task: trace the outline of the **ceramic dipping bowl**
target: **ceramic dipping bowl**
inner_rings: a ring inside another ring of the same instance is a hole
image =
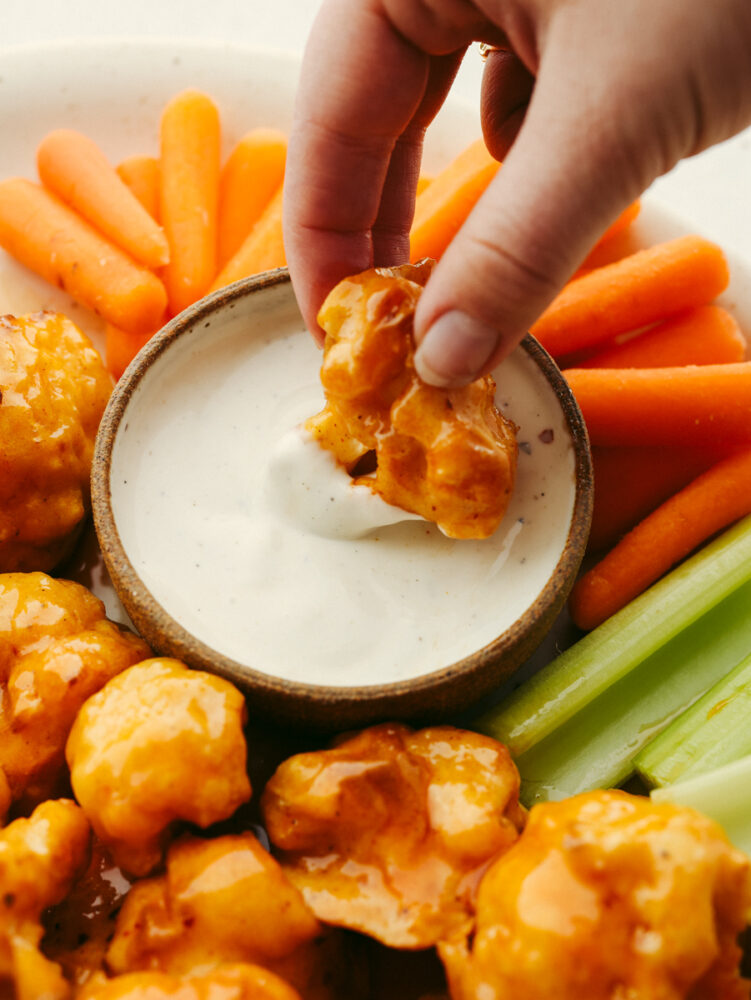
[[[450,718],[492,691],[533,653],[561,610],[584,553],[591,515],[592,473],[586,433],[579,410],[555,363],[529,336],[495,372],[498,407],[518,424],[519,457],[517,481],[509,510],[494,536],[482,541],[447,540],[435,526],[417,519],[383,526],[354,539],[324,536],[297,514],[270,467],[268,451],[324,404],[319,380],[320,352],[304,328],[285,269],[241,281],[204,299],[170,322],[138,355],[116,387],[100,427],[93,464],[93,510],[98,537],[114,586],[139,632],[160,653],[227,677],[247,694],[250,714],[297,726],[339,730],[387,719],[422,721]],[[316,484],[306,481],[293,486],[297,499]],[[286,456],[287,474],[296,464]]]

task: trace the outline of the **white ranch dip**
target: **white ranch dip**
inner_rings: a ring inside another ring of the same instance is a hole
[[[497,371],[499,406],[520,425],[518,479],[508,513],[494,537],[484,541],[449,540],[434,526],[388,506],[362,486],[355,496],[347,474],[335,468],[330,456],[294,429],[324,404],[318,376],[321,355],[301,322],[287,285],[264,290],[264,306],[249,319],[239,302],[236,310],[175,340],[155,362],[135,390],[118,432],[111,465],[112,506],[119,532],[129,559],[160,605],[189,631],[217,651],[265,673],[307,683],[345,686],[384,683],[428,673],[446,666],[492,641],[521,615],[545,585],[565,545],[574,499],[574,454],[558,402],[537,365],[521,348]],[[367,530],[394,517],[400,522]]]

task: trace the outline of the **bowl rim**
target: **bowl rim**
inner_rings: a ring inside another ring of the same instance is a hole
[[[289,680],[244,664],[216,650],[189,632],[155,598],[130,561],[119,534],[113,510],[110,477],[112,457],[118,431],[133,396],[150,367],[179,338],[213,317],[216,313],[253,294],[291,284],[286,266],[238,281],[204,297],[168,322],[133,359],[114,389],[99,426],[94,449],[91,478],[93,518],[104,562],[122,603],[142,636],[153,646],[170,649],[165,655],[176,656],[229,679],[245,690],[268,695],[275,699],[282,696],[339,706],[362,700],[391,703],[408,694],[412,700],[468,673],[485,672],[507,652],[515,647],[538,619],[557,615],[575,578],[584,553],[592,514],[593,490],[591,456],[584,420],[572,393],[554,360],[534,338],[527,334],[519,346],[534,360],[556,395],[574,450],[574,501],[565,543],[557,562],[540,592],[519,618],[493,640],[468,655],[429,673],[382,684],[336,686]],[[501,682],[501,675],[487,691]]]

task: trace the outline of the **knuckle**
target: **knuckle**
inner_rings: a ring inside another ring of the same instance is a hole
[[[440,55],[455,51],[473,40],[488,22],[474,4],[465,0],[381,0],[383,10],[389,20],[400,33],[421,50],[432,55]]]
[[[557,292],[559,283],[552,275],[559,269],[550,262],[533,262],[531,254],[525,255],[502,242],[498,239],[476,232],[469,235],[469,244],[467,250],[467,258],[471,259],[481,279],[491,287],[497,287],[499,275],[502,275],[504,292],[510,299],[521,301],[531,298],[551,298]]]

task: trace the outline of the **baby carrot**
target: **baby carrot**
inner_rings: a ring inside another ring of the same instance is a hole
[[[261,216],[243,243],[213,282],[211,290],[216,290],[243,278],[268,270],[284,266],[286,262],[282,231],[282,209],[283,189],[281,185]]]
[[[730,363],[743,361],[746,354],[746,341],[734,317],[718,305],[699,306],[666,320],[620,344],[604,349],[581,362],[579,368],[649,368]]]
[[[416,193],[418,196],[429,186],[433,179],[432,176],[424,174],[420,174],[417,184]]]
[[[170,246],[170,261],[163,273],[171,312],[177,314],[206,293],[216,272],[218,199],[220,154],[220,123],[217,108],[207,96],[195,90],[189,90],[179,94],[169,102],[163,113],[161,123],[160,215]]]
[[[726,260],[720,248],[699,236],[687,236],[643,250],[571,281],[554,300],[530,331],[550,353],[557,357],[600,344],[617,336],[663,319],[683,310],[708,303],[726,287],[729,278]]]
[[[578,580],[570,595],[569,608],[574,621],[581,629],[592,629],[626,605],[705,540],[751,511],[751,449],[748,448],[717,463],[664,503],[635,527],[594,567]]]
[[[120,378],[127,367],[139,351],[151,338],[155,331],[136,333],[129,332],[116,327],[111,324],[107,324],[105,332],[105,349],[106,367],[116,380]]]
[[[219,249],[219,266],[223,267],[239,248],[283,181],[287,146],[286,136],[276,129],[258,128],[249,132],[240,139],[224,165],[220,177],[218,227]]]
[[[609,446],[660,445],[710,445],[718,440],[729,446],[751,443],[751,361],[730,364],[641,369],[568,369],[564,374],[582,410],[592,444]]]
[[[54,285],[61,287],[79,302],[98,313],[109,322],[135,333],[156,328],[163,314],[166,306],[166,294],[163,286],[152,272],[138,265],[121,250],[110,243],[75,212],[43,187],[24,179],[10,179],[0,183],[0,244],[23,264]]]
[[[443,171],[439,173],[417,197],[413,222],[410,235],[411,259],[416,261],[426,257],[439,258],[464,222],[477,201],[497,172],[500,164],[490,156],[482,139],[478,139],[455,158]]]
[[[152,269],[165,265],[169,259],[169,247],[164,232],[123,182],[97,145],[89,138],[75,130],[61,129],[50,133],[41,141],[37,153],[37,166],[42,183],[56,194],[115,244],[131,255],[138,262]]]
[[[588,545],[589,552],[598,552],[613,546],[621,537],[658,506],[723,456],[723,451],[714,447],[660,447],[640,446],[621,448],[609,448],[594,446],[592,452],[594,479],[594,505]]]
[[[134,155],[121,162],[116,168],[118,175],[154,220],[159,220],[159,161],[154,157],[143,155]]]

